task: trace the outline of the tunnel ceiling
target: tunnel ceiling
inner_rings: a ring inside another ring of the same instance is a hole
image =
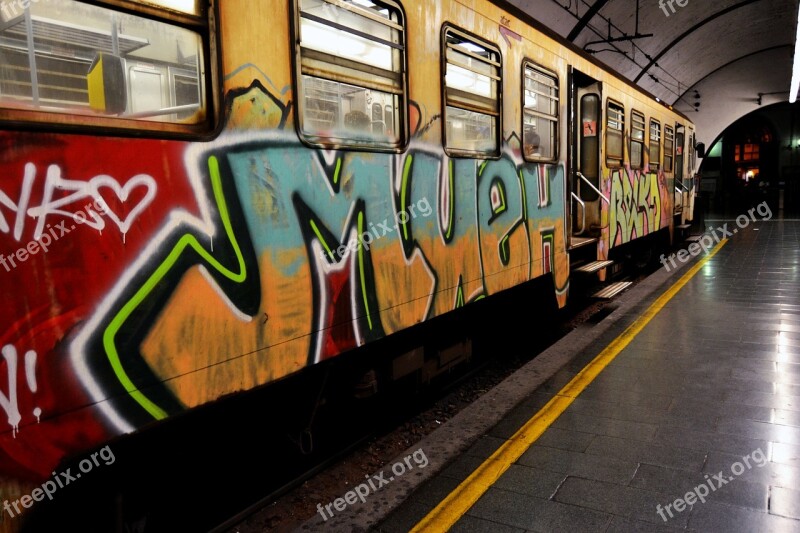
[[[798,4],[798,0],[681,0],[682,7],[674,0],[613,0],[507,0],[513,5],[617,71],[630,80],[688,116],[696,124],[699,142],[711,143],[729,125],[742,116],[762,106],[788,100],[794,50]]]

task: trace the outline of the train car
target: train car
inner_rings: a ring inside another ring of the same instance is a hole
[[[75,457],[86,474],[110,459],[96,451],[111,440],[226,396],[264,385],[532,280],[551,279],[556,302],[565,306],[576,257],[583,253],[591,271],[603,273],[618,252],[659,235],[669,238],[693,217],[694,125],[513,8],[482,0],[226,0],[212,4],[197,0],[1,0],[0,5],[0,254],[2,371],[0,400],[7,422],[0,438],[4,530],[15,530],[36,503],[50,497],[61,463]],[[424,351],[402,359],[405,373],[425,367]]]

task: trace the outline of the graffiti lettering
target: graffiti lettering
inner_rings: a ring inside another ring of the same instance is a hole
[[[624,169],[612,171],[611,180],[611,198],[610,215],[611,237],[610,242],[612,246],[626,243],[638,237],[644,236],[654,232],[661,227],[662,203],[658,185],[658,175],[654,173],[646,173]]]
[[[17,390],[17,382],[18,354],[16,348],[12,345],[7,345],[2,348],[2,355],[5,362],[8,375],[8,382],[7,395],[0,391],[0,405],[6,413],[8,418],[8,422],[12,427],[13,435],[16,436],[22,416],[19,410]],[[25,353],[25,373],[28,386],[32,393],[36,393],[38,388],[35,374],[35,370],[37,355],[35,351],[30,350]],[[37,407],[32,412],[39,422],[41,414],[41,409]]]
[[[78,213],[65,209],[85,199],[92,199],[103,208],[101,213],[85,206],[88,217],[81,222],[101,232],[107,224],[101,215],[106,215],[118,228],[124,237],[137,217],[143,212],[154,199],[157,189],[156,181],[152,176],[145,174],[135,175],[122,185],[113,177],[106,175],[98,175],[86,182],[62,178],[62,169],[57,165],[50,165],[47,169],[42,200],[39,206],[28,208],[37,172],[36,166],[29,162],[25,166],[21,192],[18,202],[14,202],[5,192],[0,190],[0,205],[4,206],[15,213],[13,236],[15,240],[20,241],[25,227],[25,215],[37,219],[32,240],[38,240],[46,230],[48,217],[57,216],[72,218]],[[126,214],[115,212],[111,206],[117,203],[125,204],[130,200],[133,206]],[[0,212],[0,232],[9,233],[12,229],[2,212]],[[106,189],[110,190],[114,201],[110,203],[105,200],[103,193]],[[64,232],[63,222],[55,225]],[[67,195],[61,195],[65,190]]]

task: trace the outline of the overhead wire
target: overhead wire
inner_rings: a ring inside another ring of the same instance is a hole
[[[658,68],[660,73],[672,79],[673,84],[658,77],[652,72],[647,74],[653,82],[664,87],[664,89],[676,97],[674,104],[681,100],[692,106],[689,102],[685,101],[681,92],[681,87],[689,87],[684,83],[657,63],[652,66]],[[633,41],[631,41],[632,51],[630,54],[613,43],[608,43],[611,48],[596,50],[585,50],[588,52],[594,54],[605,52],[620,54],[639,68],[645,68],[635,58],[635,54],[637,50],[649,61],[652,60],[652,56]],[[572,0],[566,6],[559,0],[551,0],[571,14],[576,20],[580,20],[579,9],[581,2],[586,8],[591,8],[591,4],[585,0],[576,1],[574,13],[572,9]],[[627,34],[608,18],[597,12],[594,17],[598,17],[605,22],[607,26],[623,35]],[[590,23],[585,26],[596,35],[601,38],[606,38],[606,35],[594,25]]]

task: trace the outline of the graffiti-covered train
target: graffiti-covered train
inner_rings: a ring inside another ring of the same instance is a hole
[[[692,123],[510,8],[483,0],[225,0],[210,6],[201,0],[1,0],[0,5],[0,283],[2,287],[0,400],[5,422],[0,441],[0,490],[7,501],[29,494],[63,461],[120,436],[227,395],[270,383],[312,365],[536,278],[551,279],[560,306],[567,302],[571,257],[588,250],[593,261],[612,259],[616,250],[653,235],[671,235],[692,217],[694,138]]]

